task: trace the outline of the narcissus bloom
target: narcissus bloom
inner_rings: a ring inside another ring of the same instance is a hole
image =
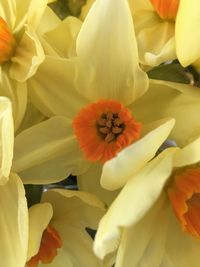
[[[36,32],[38,25],[46,8],[48,1],[46,0],[42,0],[37,2],[30,0],[26,0],[22,3],[16,0],[8,1],[3,0],[0,4],[1,13],[0,20],[0,78],[0,95],[8,96],[11,100],[13,105],[13,112],[15,124],[15,129],[19,126],[24,114],[27,102],[27,88],[26,81],[36,73],[38,67],[44,59],[44,52],[37,33]]]
[[[57,189],[44,193],[43,202],[32,206],[29,210],[29,242],[27,267],[37,267],[41,266],[58,267],[71,266],[75,267],[86,266],[93,266],[98,267],[103,266],[101,261],[95,256],[92,250],[92,246],[93,240],[86,231],[86,227],[92,229],[96,229],[99,220],[103,214],[105,205],[94,196],[84,192],[61,190]]]
[[[59,57],[49,55],[41,65],[36,75],[29,82],[32,101],[46,116],[61,115],[66,116],[66,124],[70,129],[67,137],[69,141],[77,143],[76,150],[71,151],[69,162],[73,154],[79,153],[85,159],[80,162],[80,155],[71,172],[79,177],[79,183],[86,190],[97,190],[102,167],[105,162],[114,157],[121,151],[126,155],[132,154],[135,161],[135,166],[140,166],[144,164],[154,156],[158,148],[166,138],[174,124],[173,120],[160,121],[148,126],[137,120],[135,116],[134,102],[148,90],[148,79],[146,73],[141,70],[139,66],[137,48],[131,14],[127,0],[97,0],[82,25],[76,40],[76,49],[70,55],[68,47],[56,46],[51,39],[54,33],[64,30],[68,33],[77,25],[79,20],[65,20],[60,27],[45,35],[53,50],[59,51]],[[111,189],[115,190],[124,184],[116,180]],[[76,171],[76,164],[85,166],[85,172]],[[97,179],[96,186],[89,189],[91,182],[84,181]],[[70,44],[75,44],[75,36],[69,35]],[[49,75],[54,67],[54,75]],[[64,54],[65,58],[60,56]],[[48,77],[45,81],[44,77]]]
[[[116,267],[129,266],[133,267],[141,265],[153,267],[166,266],[174,267],[183,266],[192,266],[196,267],[199,265],[200,255],[198,252],[200,248],[200,231],[199,222],[200,210],[199,206],[200,192],[199,182],[200,174],[199,164],[200,162],[199,150],[200,146],[200,138],[198,138],[182,149],[174,148],[167,149],[146,165],[144,169],[139,172],[129,180],[109,209],[107,213],[102,219],[96,236],[94,248],[97,255],[101,258],[116,249],[116,244],[118,244],[118,250],[116,253]]]

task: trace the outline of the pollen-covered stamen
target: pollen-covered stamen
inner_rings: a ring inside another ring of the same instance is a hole
[[[150,0],[159,16],[164,20],[175,20],[177,13],[179,5],[179,0]]]
[[[60,235],[54,227],[49,225],[43,233],[40,246],[38,253],[34,256],[27,262],[27,266],[30,267],[37,267],[40,262],[44,264],[47,264],[52,262],[54,258],[57,254],[57,249],[62,247],[62,243]]]
[[[182,226],[183,231],[187,232],[196,238],[200,240],[200,168],[195,167],[187,169],[175,176],[174,183],[170,188],[168,192],[169,198],[173,207],[177,217]]]
[[[78,140],[80,147],[84,154],[86,159],[93,162],[99,161],[103,163],[108,160],[114,157],[117,153],[140,137],[141,124],[136,121],[129,110],[120,103],[114,100],[101,100],[85,107],[81,110],[73,120],[73,124],[74,132]]]
[[[113,113],[109,112],[107,113],[103,113],[101,116],[99,120],[97,120],[97,128],[100,136],[105,142],[109,143],[117,139],[118,136],[123,133],[125,126],[122,120],[119,118],[117,113]]]
[[[1,64],[10,60],[11,56],[12,57],[15,50],[16,45],[16,41],[13,35],[9,29],[6,22],[0,17],[0,64]]]

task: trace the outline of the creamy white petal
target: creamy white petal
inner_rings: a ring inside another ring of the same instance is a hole
[[[95,252],[100,258],[104,258],[104,256],[115,250],[120,238],[121,232],[121,228],[133,226],[135,224],[139,221],[158,199],[162,191],[165,184],[171,173],[173,165],[173,155],[177,149],[169,148],[160,154],[153,160],[148,163],[142,170],[130,178],[110,207],[105,216],[101,219],[96,236],[95,241],[94,248]],[[130,206],[132,202],[132,212],[130,212]]]
[[[8,182],[4,186],[0,186],[0,227],[1,231],[0,254],[0,265],[3,267],[24,267],[25,265],[27,253],[28,243],[28,212],[26,200],[23,185],[19,177],[15,174],[11,174]]]
[[[27,16],[27,23],[35,30],[39,24],[47,6],[48,2],[48,0],[30,0],[30,4]]]
[[[40,123],[20,133],[15,139],[14,159],[12,169],[19,173],[24,183],[41,184],[57,182],[67,177],[71,174],[77,175],[86,171],[90,164],[84,160],[82,153],[80,150],[76,139],[72,132],[71,121],[63,117],[54,117],[46,121]]]
[[[77,90],[92,101],[94,101],[100,98],[116,99],[124,104],[129,104],[144,93],[147,89],[148,85],[148,80],[146,74],[139,68],[137,46],[130,9],[126,0],[109,0],[97,0],[90,10],[83,24],[77,39],[77,59],[78,63],[76,85]]]
[[[150,160],[154,157],[158,149],[165,140],[169,134],[174,125],[174,119],[167,119],[165,120],[161,120],[150,126],[150,129],[146,129],[146,135],[144,136],[138,141],[132,144],[123,150],[114,158],[106,162],[103,167],[101,178],[101,186],[109,190],[115,190],[121,187],[137,172]]]

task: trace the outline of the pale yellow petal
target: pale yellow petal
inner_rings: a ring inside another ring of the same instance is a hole
[[[86,191],[94,194],[105,203],[109,206],[111,203],[115,198],[119,192],[118,191],[118,190],[112,192],[105,189],[100,185],[100,179],[102,171],[102,164],[101,164],[95,163],[97,164],[91,164],[90,168],[84,173],[83,174],[78,176],[77,178],[78,182],[78,186],[79,190]]]
[[[160,154],[153,160],[148,163],[142,170],[130,178],[110,207],[106,214],[100,222],[96,236],[94,248],[95,252],[100,258],[104,258],[104,256],[115,250],[120,238],[121,233],[120,229],[124,227],[128,227],[132,226],[138,222],[152,206],[156,202],[160,195],[167,180],[170,176],[172,170],[173,164],[173,155],[177,149],[169,148]],[[130,205],[132,205],[132,210],[130,213]],[[143,196],[142,200],[142,202],[140,198]]]
[[[27,22],[31,27],[31,28],[35,30],[39,24],[42,17],[44,13],[48,3],[48,0],[30,0],[30,4],[27,16]]]
[[[175,34],[176,42],[177,55],[179,60],[181,64],[185,67],[193,63],[198,59],[200,58],[200,41],[199,26],[200,22],[199,1],[197,0],[181,0],[179,6],[176,22]]]
[[[28,25],[26,25],[24,34],[18,45],[14,55],[11,60],[12,62],[10,69],[10,76],[14,79],[21,82],[25,81],[31,77],[35,74],[39,65],[43,62],[44,58],[44,54],[43,49],[36,33],[30,29]]]
[[[37,74],[33,78],[28,81],[28,85],[30,94],[32,101],[39,110],[47,116],[59,115],[63,115],[69,118],[73,118],[82,107],[88,104],[88,100],[81,96],[75,89],[73,85],[73,81],[75,73],[74,69],[74,65],[72,62],[60,58],[47,56],[45,60],[38,70]],[[53,75],[51,74],[53,69]]]
[[[25,265],[27,253],[28,243],[28,212],[26,200],[23,185],[19,177],[15,174],[11,174],[8,181],[5,186],[0,186],[0,227],[1,231],[0,254],[0,265],[3,267],[24,267]]]
[[[140,121],[144,123],[148,123],[154,120],[160,119],[164,117],[172,117],[176,119],[176,124],[172,131],[170,135],[170,139],[174,139],[178,146],[184,146],[200,135],[200,126],[199,122],[200,106],[200,93],[199,89],[193,86],[185,84],[164,81],[154,80],[150,80],[150,87],[147,93],[141,98],[132,105],[134,112],[134,116]]]
[[[154,10],[154,9],[150,1],[148,0],[129,0],[129,4],[132,12],[133,14],[141,10],[149,10],[147,11],[151,10],[150,11]]]
[[[7,75],[6,70],[1,71],[0,86],[0,95],[8,97],[11,100],[13,113],[14,125],[15,130],[17,130],[23,118],[25,111],[27,103],[27,86],[25,82],[19,83],[12,79]]]
[[[150,131],[138,141],[132,144],[123,150],[114,158],[104,164],[102,172],[101,181],[101,185],[105,188],[109,190],[115,190],[121,187],[137,172],[150,160],[154,157],[158,149],[165,140],[169,134],[174,125],[174,119],[167,119],[169,120],[164,120],[156,122],[155,125],[151,125]]]
[[[15,148],[13,166],[13,170],[19,173],[24,183],[41,184],[57,182],[67,177],[71,174],[77,175],[86,171],[90,164],[84,160],[82,153],[80,150],[76,139],[72,132],[71,125],[71,121],[63,117],[54,117],[46,121],[40,123],[20,133],[15,139]]]
[[[161,197],[153,207],[137,224],[123,229],[119,246],[117,253],[116,262],[116,267],[120,267],[129,266],[130,262],[132,267],[141,266],[155,267],[159,267],[163,259],[163,255],[165,251],[165,245],[168,232],[168,217],[169,211],[167,205],[166,198]]]
[[[146,75],[139,67],[137,46],[130,9],[126,0],[109,0],[97,0],[91,9],[83,24],[77,39],[77,57],[78,64],[76,84],[77,90],[92,101],[98,100],[99,98],[116,99],[124,104],[128,104],[143,94],[147,90],[148,84],[148,80]]]
[[[161,20],[155,12],[143,10],[144,11],[137,12],[134,17],[136,35],[138,43],[139,57],[141,63],[145,65],[155,66],[167,61],[172,60],[176,58],[175,44],[174,35],[174,23]]]
[[[12,110],[11,103],[8,98],[4,97],[0,97],[0,185],[5,184],[8,180],[11,168],[13,156],[14,135],[14,130],[12,114]]]
[[[34,205],[29,208],[29,239],[28,246],[27,261],[32,257],[38,253],[40,246],[42,236],[43,232],[47,227],[48,226],[53,215],[53,211],[52,207],[50,203],[40,203],[35,205]]]
[[[75,43],[77,35],[80,30],[82,22],[78,19],[74,17],[67,17],[66,19],[62,21],[59,25],[52,30],[46,33],[43,37],[52,47],[57,53],[59,56],[67,58],[70,57],[75,56]]]
[[[76,191],[62,190],[56,189],[58,190],[52,190],[48,192],[43,195],[43,201],[47,201],[51,203],[53,207],[54,215],[51,223],[55,229],[59,232],[63,243],[62,247],[58,250],[58,254],[53,261],[49,266],[52,267],[58,266],[62,267],[69,266],[77,267],[82,266],[93,266],[98,267],[102,266],[100,262],[94,254],[92,248],[93,240],[85,230],[85,227],[96,229],[99,220],[103,214],[104,210],[104,204],[100,201],[93,195],[83,192]]]

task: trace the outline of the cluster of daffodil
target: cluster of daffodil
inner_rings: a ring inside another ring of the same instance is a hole
[[[200,90],[198,86],[200,79],[200,13],[199,0],[85,0],[79,17],[69,16],[62,20],[50,7],[51,0],[0,0],[0,210],[0,266],[5,267],[171,267],[200,267],[200,119]],[[67,182],[73,175],[76,188],[72,191]]]

